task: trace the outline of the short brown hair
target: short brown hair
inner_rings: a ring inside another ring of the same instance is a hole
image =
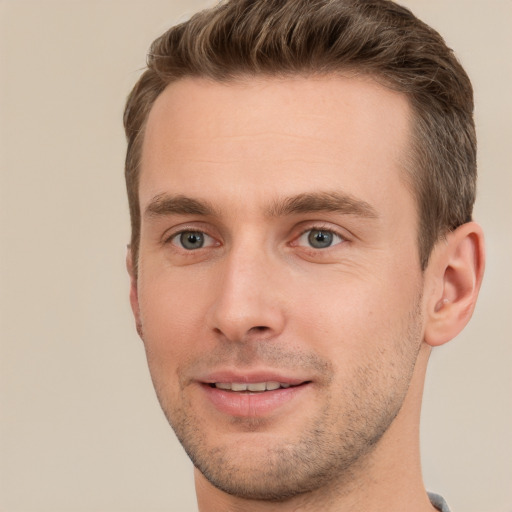
[[[183,77],[201,77],[223,82],[254,75],[276,76],[333,74],[349,70],[371,75],[388,87],[406,94],[415,113],[411,150],[406,175],[418,203],[419,226],[418,242],[421,267],[425,268],[434,245],[440,237],[471,219],[476,183],[476,140],[473,116],[473,90],[468,76],[440,35],[413,15],[408,9],[388,0],[228,0],[195,15],[189,20],[171,28],[153,43],[148,55],[147,67],[128,97],[124,117],[124,124],[128,142],[125,172],[132,226],[131,245],[136,266],[140,232],[140,210],[138,194],[139,170],[145,123],[154,102],[167,85]]]

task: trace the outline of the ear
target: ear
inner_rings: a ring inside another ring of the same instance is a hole
[[[135,319],[136,325],[136,329],[140,337],[142,338],[142,326],[140,314],[140,310],[138,297],[137,278],[133,256],[133,252],[130,245],[127,246],[126,264],[127,270],[130,277],[130,302],[133,314]]]
[[[449,234],[437,244],[432,253],[427,270],[429,282],[429,296],[426,301],[426,315],[425,342],[432,346],[441,345],[452,339],[463,329],[470,319],[474,310],[483,275],[485,263],[484,242],[482,228],[472,221],[461,226]]]

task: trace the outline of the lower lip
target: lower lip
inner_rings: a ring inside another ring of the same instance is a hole
[[[219,411],[225,414],[236,417],[259,417],[271,414],[292,401],[305,391],[309,386],[309,384],[302,384],[302,385],[257,393],[243,392],[236,392],[223,390],[207,385],[202,386],[208,398]]]

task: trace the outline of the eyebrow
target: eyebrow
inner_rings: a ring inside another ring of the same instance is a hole
[[[201,201],[182,195],[169,195],[164,193],[156,196],[149,203],[145,210],[145,216],[150,217],[155,217],[175,214],[178,215],[188,215],[186,214],[207,216],[216,214],[216,209],[207,202],[201,200]]]
[[[269,216],[285,216],[295,214],[317,212],[331,212],[357,216],[363,218],[374,219],[378,218],[377,211],[367,202],[356,198],[348,194],[337,192],[316,192],[312,193],[303,193],[287,198],[274,201],[271,205],[268,211]]]
[[[335,192],[314,192],[312,193],[303,193],[293,196],[274,200],[270,205],[266,213],[269,217],[280,217],[296,214],[316,212],[332,212],[372,219],[378,218],[377,212],[369,203],[345,193]],[[163,193],[154,197],[147,206],[144,213],[146,217],[156,217],[175,214],[181,215],[220,216],[219,211],[207,201],[199,200],[183,195],[171,195]]]

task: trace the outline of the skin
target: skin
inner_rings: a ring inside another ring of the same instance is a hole
[[[418,221],[415,201],[403,178],[412,115],[407,99],[367,78],[333,77],[244,80],[223,84],[187,78],[170,85],[157,100],[149,116],[144,140],[139,194],[142,216],[138,276],[128,253],[132,308],[146,351],[150,372],[162,408],[195,465],[196,486],[200,511],[315,510],[433,510],[423,488],[419,459],[418,427],[424,375],[431,346],[442,344],[459,332],[471,316],[483,270],[482,230],[474,223],[463,225],[435,247],[427,271],[420,270],[417,242]],[[213,396],[223,395],[210,387],[211,381],[249,379],[269,375],[302,384],[280,399],[278,406],[263,404],[261,396],[242,400],[238,409],[219,407]]]

